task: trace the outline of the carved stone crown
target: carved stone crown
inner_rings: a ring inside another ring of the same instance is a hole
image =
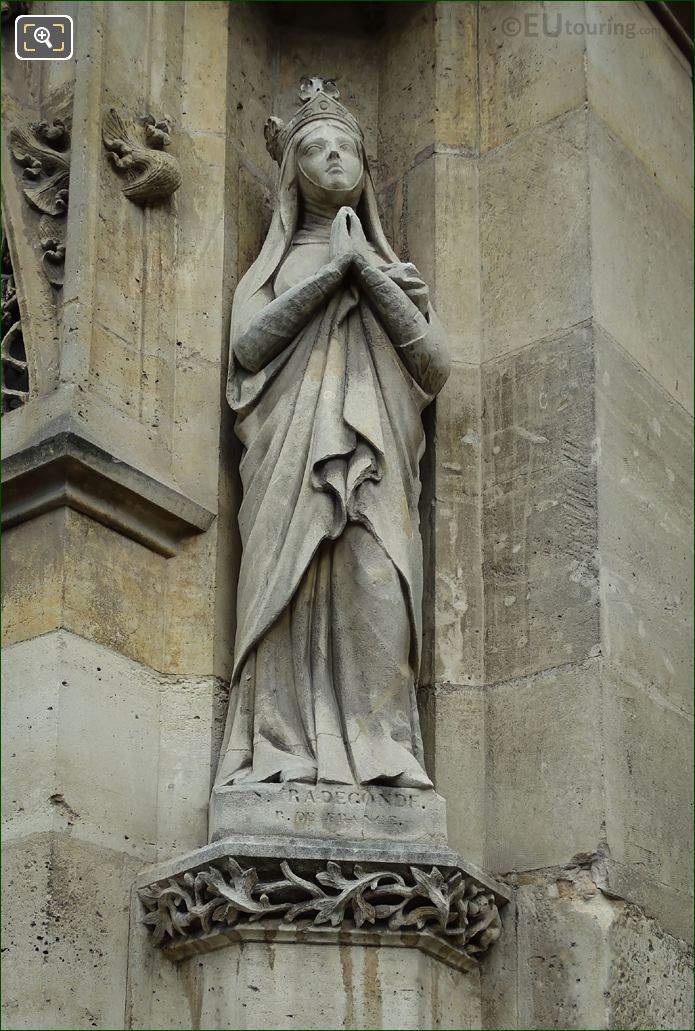
[[[334,80],[317,77],[303,77],[300,82],[299,96],[302,106],[288,123],[272,115],[265,123],[264,132],[268,151],[277,163],[281,164],[286,147],[294,135],[309,122],[328,119],[342,123],[358,140],[363,141],[363,134],[356,119],[338,100],[340,94]]]

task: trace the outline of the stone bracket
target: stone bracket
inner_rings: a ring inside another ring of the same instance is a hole
[[[499,908],[509,900],[509,893],[448,848],[421,848],[388,843],[334,842],[311,839],[228,838],[142,874],[134,886],[143,910],[142,921],[151,931],[153,944],[160,946],[172,960],[244,941],[282,941],[389,946],[418,948],[457,969],[475,969],[477,959],[501,934]]]
[[[3,488],[2,529],[9,528],[51,510],[66,506],[83,513],[110,528],[167,557],[175,556],[181,539],[208,530],[215,515],[193,500],[110,454],[89,441],[71,432],[62,432],[9,456],[3,461]]]

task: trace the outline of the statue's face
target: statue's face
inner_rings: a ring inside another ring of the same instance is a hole
[[[352,189],[360,180],[363,167],[361,152],[355,138],[339,125],[328,122],[317,124],[299,144],[297,155],[299,165],[303,174],[317,186],[329,191],[342,191]]]

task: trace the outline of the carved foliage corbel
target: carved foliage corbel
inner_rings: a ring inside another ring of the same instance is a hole
[[[110,109],[105,116],[102,133],[104,145],[115,169],[127,179],[122,191],[128,199],[137,204],[143,206],[168,198],[180,187],[182,180],[180,167],[176,159],[163,150],[170,144],[169,125],[164,121],[158,121],[150,114],[141,119],[143,128],[140,133],[132,123],[125,120],[114,109]]]
[[[10,134],[10,147],[15,161],[24,167],[22,190],[28,204],[42,215],[37,228],[39,242],[41,247],[43,268],[49,282],[55,287],[62,286],[64,275],[66,213],[68,208],[70,164],[70,135],[64,121],[56,120],[51,123],[44,121],[13,128]]]

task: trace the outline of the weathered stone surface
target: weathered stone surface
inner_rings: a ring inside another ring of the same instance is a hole
[[[96,1027],[106,1029],[122,1027],[126,984],[129,900],[130,883],[142,861],[118,851],[101,848],[72,838],[67,834],[34,834],[3,845],[3,889],[12,904],[3,906],[4,975],[3,980],[3,1026],[31,1031]]]
[[[273,163],[265,147],[263,127],[267,118],[272,94],[272,83],[268,73],[272,60],[272,40],[264,7],[237,2],[229,5],[229,62],[225,105],[228,111],[228,137],[254,168],[270,176],[273,170]]]
[[[486,754],[485,731],[485,695],[483,690],[454,684],[437,684],[420,690],[419,699],[427,768],[438,792],[446,799],[446,819],[449,844],[481,867],[485,863],[484,846],[486,833],[484,807],[481,803],[486,794],[485,775]]]
[[[610,1012],[610,1027],[646,1027],[658,1029],[687,1029],[691,1027],[693,1014],[692,951],[680,940],[665,933],[656,921],[645,918],[636,907],[626,906],[612,923],[609,934],[609,945],[612,959],[608,984]]]
[[[606,662],[603,671],[603,699],[605,744],[606,836],[610,858],[606,869],[607,885],[628,900],[642,906],[668,931],[682,938],[692,938],[692,920],[693,872],[691,850],[693,818],[693,783],[685,774],[691,760],[693,744],[691,719],[659,693],[658,684],[635,683],[624,670],[617,670]]]
[[[436,153],[417,164],[408,174],[406,180],[406,212],[405,225],[408,256],[431,286],[433,302],[447,331],[452,360],[471,363],[480,361],[480,270],[478,240],[479,228],[478,197],[478,174],[475,161],[469,156],[454,154]]]
[[[165,678],[115,652],[61,630],[43,637],[4,648],[3,675],[14,690],[3,693],[3,734],[9,772],[4,781],[3,812],[13,838],[49,829],[69,831],[75,838],[137,857],[139,863],[201,845],[207,838],[207,806],[211,773],[216,682],[210,678]]]
[[[210,803],[210,840],[216,841],[231,835],[258,834],[299,835],[336,839],[429,842],[446,843],[446,811],[443,799],[432,791],[405,788],[399,789],[376,785],[294,784],[288,781],[282,784],[253,784],[214,788]]]
[[[602,701],[599,660],[595,659],[579,665],[565,667],[487,688],[486,730],[487,774],[485,785],[485,813],[487,828],[487,852],[484,867],[497,872],[535,869],[566,862],[579,853],[594,853],[603,837],[604,807],[603,741],[601,737]]]
[[[177,556],[171,560],[71,509],[57,509],[5,532],[3,541],[6,574],[4,586],[8,616],[3,623],[4,642],[20,641],[62,627],[166,673],[184,674],[201,671],[208,675],[228,669],[229,655],[219,655],[220,632],[215,625],[217,615],[215,609],[216,547],[209,533],[182,543]],[[176,570],[168,568],[170,562],[177,562]]]
[[[481,454],[480,421],[481,397],[479,368],[454,361],[446,387],[438,398],[433,418],[427,422],[431,461],[426,464],[421,503],[421,515],[425,568],[423,656],[419,683],[483,683],[483,604],[480,469]]]
[[[459,148],[473,153],[477,152],[479,131],[477,35],[478,31],[478,12],[475,4],[440,3],[434,8],[435,84],[435,106],[434,141],[437,146]]]
[[[588,868],[571,867],[517,878],[515,933],[504,936],[482,969],[482,985],[484,1026],[507,1029],[547,1027],[582,1028],[689,1028],[692,1021],[692,952],[683,942],[668,935],[636,907],[602,894]]]
[[[506,679],[587,658],[599,647],[599,593],[597,559],[598,533],[594,444],[593,346],[589,327],[580,327],[561,337],[547,341],[483,367],[483,512],[486,650],[485,667],[488,681]]]
[[[496,2],[479,4],[479,51],[481,96],[486,100],[480,107],[481,127],[481,152],[489,151],[508,142],[525,131],[541,126],[582,106],[586,97],[584,66],[585,40],[581,34],[563,31],[563,22],[577,23],[585,20],[585,3]]]
[[[176,553],[180,538],[203,532],[212,522],[213,514],[168,486],[153,480],[140,471],[75,434],[62,433],[48,438],[32,447],[7,456],[3,463],[3,527],[10,528],[47,511],[67,506],[82,512],[159,553],[169,557]]]
[[[533,341],[557,334],[589,317],[592,310],[590,260],[588,162],[583,156],[586,152],[586,113],[579,110],[523,134],[503,149],[486,154],[480,161],[480,220],[482,335],[483,358],[487,359],[522,348]]]
[[[692,712],[692,510],[690,502],[693,484],[692,421],[679,405],[611,338],[596,330],[596,380],[597,464],[601,571],[602,651],[613,667],[624,671],[628,683],[639,683],[656,704],[681,716]]]
[[[346,945],[247,943],[243,945],[195,956],[181,962],[173,986],[170,961],[159,959],[152,982],[141,983],[137,971],[131,980],[130,1025],[134,1029],[150,1029],[155,1022],[172,1029],[187,1029],[194,1025],[205,1030],[227,1025],[242,1028],[314,1029],[346,1027],[360,1031],[376,1028],[416,1031],[420,1029],[473,1029],[481,1026],[478,972],[456,971],[418,950]],[[280,986],[282,990],[267,990],[270,984]]]
[[[692,378],[687,372],[691,360],[693,311],[691,219],[662,190],[644,165],[597,119],[590,120],[591,233],[593,301],[595,319],[663,388],[692,414],[693,409]]]
[[[429,5],[414,7],[403,5],[399,10],[400,17],[391,21],[384,31],[382,46],[383,58],[379,68],[379,179],[382,183],[403,176],[418,156],[434,143],[435,107],[435,77],[433,71],[433,57],[435,34],[435,8]]]
[[[589,102],[593,111],[641,162],[654,182],[690,216],[693,208],[693,191],[692,80],[683,55],[670,44],[665,31],[645,5],[634,3],[621,7],[618,19],[614,3],[589,1],[585,4],[587,21],[591,24],[608,25],[612,20],[624,27],[623,33],[593,32],[586,35],[586,71]],[[630,39],[624,32],[631,26]]]

